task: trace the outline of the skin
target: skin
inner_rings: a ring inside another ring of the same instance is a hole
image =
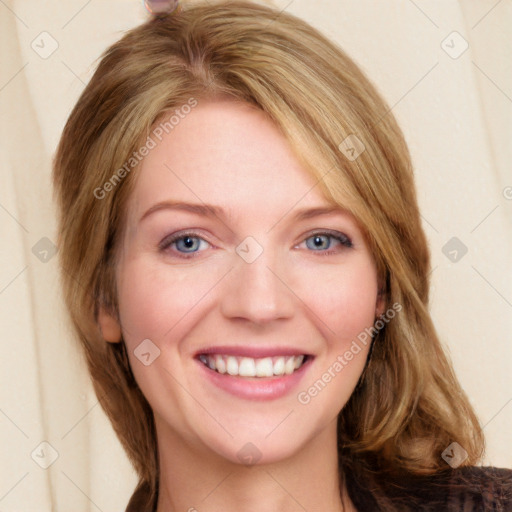
[[[301,210],[331,207],[307,171],[301,167],[285,138],[262,112],[242,103],[220,99],[200,102],[143,160],[127,210],[126,223],[118,260],[119,321],[102,309],[98,320],[106,341],[126,343],[135,378],[154,411],[161,467],[158,512],[184,510],[216,511],[279,511],[354,510],[344,490],[340,490],[336,444],[336,417],[350,396],[364,368],[369,346],[364,347],[307,405],[299,402],[296,394],[309,388],[350,346],[351,342],[383,312],[375,264],[355,219],[342,209],[301,219],[295,215]],[[237,397],[211,384],[194,355],[205,346],[240,345],[293,347],[315,356],[298,386],[282,398],[258,401]],[[162,202],[209,204],[223,209],[214,215],[161,207],[148,214],[148,210]],[[184,234],[191,229],[199,238],[196,253],[183,253],[183,241],[162,247],[162,242],[172,234]],[[254,238],[264,251],[254,262],[248,263],[234,250],[248,235]],[[148,367],[135,358],[134,349],[147,338],[162,351]],[[242,464],[237,454],[250,441],[261,457],[253,467]],[[313,234],[327,231],[350,238],[351,248],[333,238],[323,237],[318,250]]]

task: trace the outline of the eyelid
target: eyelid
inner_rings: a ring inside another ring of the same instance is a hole
[[[314,236],[319,236],[323,235],[330,236],[338,240],[342,243],[346,240],[348,248],[348,244],[353,247],[353,242],[350,236],[340,231],[329,229],[317,229],[313,230],[302,237],[301,243],[310,238]]]
[[[302,236],[302,240],[294,246],[294,249],[304,250],[308,253],[312,254],[316,257],[325,256],[331,256],[343,253],[344,251],[352,249],[354,245],[351,238],[343,232],[329,229],[316,229],[318,230],[313,230],[309,233]],[[313,250],[308,247],[301,248],[302,244],[306,245],[307,240],[316,236],[325,236],[330,237],[339,243],[339,246],[331,247],[324,249]]]
[[[328,236],[333,238],[340,242],[343,247],[348,249],[353,247],[353,240],[347,235],[340,231],[329,229],[316,229],[302,236],[301,241],[293,247],[297,248],[302,244],[306,242],[309,238],[316,236]],[[214,246],[204,235],[200,230],[186,229],[168,235],[159,243],[158,247],[160,251],[166,251],[175,242],[188,236],[199,239],[207,243],[210,247]],[[196,251],[189,253],[181,252],[177,251],[178,257],[185,258],[190,258],[204,251]],[[329,254],[334,251],[330,249],[323,251],[318,251],[318,253]]]

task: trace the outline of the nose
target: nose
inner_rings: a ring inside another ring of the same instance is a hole
[[[286,283],[286,276],[282,268],[269,250],[265,250],[255,261],[249,263],[235,253],[235,268],[228,274],[221,304],[221,311],[226,318],[233,319],[243,319],[254,324],[267,324],[273,321],[292,318],[294,310],[294,295]]]

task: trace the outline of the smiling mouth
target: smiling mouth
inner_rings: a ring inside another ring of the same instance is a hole
[[[302,366],[308,359],[309,355],[275,356],[271,357],[255,358],[216,354],[201,354],[198,358],[205,366],[214,371],[221,374],[227,374],[232,376],[265,378],[277,376],[290,375],[302,367]]]

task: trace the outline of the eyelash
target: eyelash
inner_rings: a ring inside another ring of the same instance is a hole
[[[301,243],[296,245],[295,248],[310,239],[319,236],[326,236],[337,241],[345,248],[349,249],[353,247],[353,244],[349,237],[340,232],[336,231],[325,230],[311,233],[306,236]],[[165,252],[175,243],[186,238],[193,238],[208,243],[199,233],[193,232],[183,232],[171,235],[163,239],[159,246],[160,251]],[[193,251],[189,253],[185,253],[177,251],[178,257],[184,259],[189,259],[194,258],[198,251]],[[325,250],[310,250],[310,252],[318,253],[319,256],[326,256],[337,252],[332,250],[327,249]]]
[[[346,249],[349,249],[353,247],[353,244],[350,238],[341,232],[329,230],[325,230],[323,231],[319,231],[308,234],[301,244],[312,238],[320,236],[326,236],[339,242],[341,246]],[[326,249],[327,250],[312,250],[310,251],[318,253],[318,256],[326,256],[334,254],[339,251]]]

